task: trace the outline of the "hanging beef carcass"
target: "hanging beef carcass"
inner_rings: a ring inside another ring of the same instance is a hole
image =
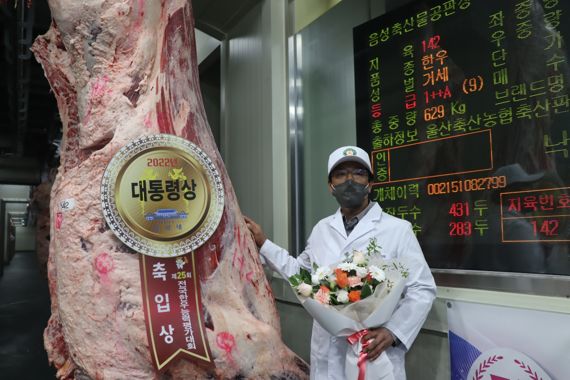
[[[231,185],[207,123],[199,89],[191,5],[183,0],[92,0],[88,1],[49,0],[53,21],[50,30],[34,42],[33,51],[42,65],[56,97],[64,127],[60,166],[51,195],[51,240],[48,270],[53,313],[45,331],[45,343],[50,361],[57,367],[59,379],[186,379],[199,378],[303,379],[307,377],[307,365],[281,343],[278,318],[271,292],[263,273],[255,246],[244,223]],[[138,255],[120,242],[106,226],[101,210],[99,188],[104,170],[115,153],[130,141],[142,135],[157,133],[173,134],[190,140],[210,156],[222,175],[226,202],[221,222],[215,234],[197,253],[208,342],[215,361],[215,369],[204,369],[184,360],[174,363],[161,375],[154,370],[149,351],[143,313]],[[220,334],[236,344],[220,345]]]

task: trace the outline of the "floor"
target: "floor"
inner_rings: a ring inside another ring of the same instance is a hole
[[[49,364],[43,344],[43,332],[50,314],[50,302],[47,281],[39,272],[35,252],[27,251],[16,253],[9,265],[5,266],[4,273],[0,278],[0,380],[55,380],[55,371]]]

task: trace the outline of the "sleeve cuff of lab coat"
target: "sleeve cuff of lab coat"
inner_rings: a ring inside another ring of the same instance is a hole
[[[261,257],[268,266],[273,270],[278,272],[283,278],[284,274],[282,273],[283,267],[287,263],[288,253],[281,247],[274,243],[267,238],[261,247],[260,246],[259,252]]]
[[[259,250],[260,254],[264,256],[265,257],[269,255],[271,255],[271,253],[281,249],[281,248],[277,246],[277,245],[268,239],[266,239],[264,243],[262,245]]]
[[[383,327],[387,329],[391,334],[395,342],[391,345],[394,347],[401,345],[401,346],[406,348],[407,351],[407,346],[403,343],[399,337],[399,335],[402,336],[398,329],[397,329],[392,326],[388,325],[384,325]]]

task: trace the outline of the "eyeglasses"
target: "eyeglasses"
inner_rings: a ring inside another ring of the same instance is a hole
[[[368,171],[365,169],[358,168],[350,170],[346,169],[342,169],[334,170],[333,171],[331,175],[332,178],[338,181],[342,181],[347,179],[349,174],[351,174],[352,178],[359,180],[367,179],[369,175]]]

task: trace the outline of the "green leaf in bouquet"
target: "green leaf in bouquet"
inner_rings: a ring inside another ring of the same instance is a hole
[[[290,276],[289,279],[290,284],[294,287],[298,287],[303,281],[301,278],[300,274],[295,274],[297,275]]]
[[[409,275],[409,271],[407,267],[404,264],[400,263],[399,262],[400,272],[403,278],[407,278]]]
[[[306,283],[309,284],[311,284],[311,273],[307,270],[301,267],[299,275],[301,280]]]
[[[330,295],[330,301],[332,305],[338,305],[339,303],[337,299],[337,297],[336,293],[331,292]]]
[[[370,296],[373,292],[372,287],[368,284],[364,284],[361,291],[361,299],[363,299]]]
[[[377,285],[378,285],[381,283],[372,277],[369,278],[368,276],[364,278],[363,285],[364,286],[368,285],[369,286],[373,289],[375,289]]]
[[[381,250],[381,246],[379,244],[378,246],[377,239],[375,238],[371,238],[367,247],[367,254],[370,256],[374,255],[379,254]]]
[[[407,267],[401,263],[399,262],[393,262],[392,264],[393,270],[398,271],[403,278],[407,278],[409,275],[409,271]]]

